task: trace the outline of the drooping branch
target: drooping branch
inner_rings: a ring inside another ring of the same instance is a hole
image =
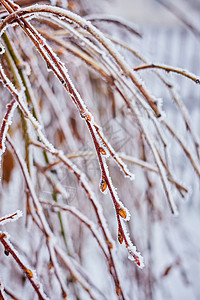
[[[63,63],[62,64],[53,51],[42,37],[38,35],[38,34],[34,27],[27,22],[21,15],[20,18],[22,20],[23,24],[22,28],[27,34],[33,42],[47,63],[49,68],[53,70],[57,76],[61,81],[63,85],[66,89],[80,113],[81,117],[85,120],[93,141],[97,154],[100,166],[101,172],[101,179],[100,188],[102,192],[106,191],[107,186],[110,193],[114,205],[118,223],[118,227],[119,227],[127,248],[132,247],[132,243],[128,243],[127,234],[123,230],[121,223],[121,218],[125,220],[129,220],[130,216],[128,211],[123,204],[119,199],[116,191],[112,184],[111,179],[109,175],[108,168],[99,144],[98,137],[96,133],[96,129],[99,126],[94,123],[94,120],[90,112],[89,112],[80,95],[74,86],[70,79],[66,69]],[[19,14],[17,13],[22,12],[15,7],[9,1],[2,0],[2,3],[6,5],[6,7],[12,16],[12,12],[15,11],[14,15]],[[45,145],[51,149],[51,153],[56,152],[52,145],[48,142],[46,138],[42,134],[42,138]],[[138,254],[138,258],[136,262],[141,268],[143,265],[142,258]],[[66,11],[60,9],[55,13],[63,12],[64,16],[65,16]],[[41,7],[41,11],[45,10],[50,7],[43,6],[45,7]],[[117,55],[115,58],[117,62],[117,60],[123,59],[117,57],[121,55]],[[74,18],[79,20],[79,17],[75,15]],[[106,49],[107,42],[103,43]],[[32,116],[28,118],[33,122]],[[49,10],[47,11],[53,14],[53,11]],[[12,18],[8,20],[9,16],[6,22],[8,23]],[[35,127],[39,127],[34,122]],[[141,260],[138,264],[139,258]],[[135,250],[130,252],[134,253]],[[3,26],[0,29],[2,31]],[[137,256],[137,253],[134,255]],[[6,2],[7,4],[3,3]]]
[[[137,66],[139,67],[134,67],[134,71],[138,71],[148,69],[160,69],[165,71],[169,73],[172,72],[172,73],[176,73],[190,79],[195,82],[195,83],[200,84],[200,78],[199,78],[194,74],[191,73],[186,70],[180,69],[182,68],[176,68],[171,66],[158,64],[151,63],[153,64],[148,64]]]
[[[129,76],[133,83],[144,97],[145,98],[157,117],[160,117],[161,113],[157,105],[157,100],[153,99],[140,80],[125,61],[121,55],[115,50],[111,42],[96,28],[89,22],[80,17],[72,12],[68,11],[62,9],[49,6],[41,5],[42,6],[36,5],[38,6],[32,6],[21,10],[17,10],[13,13],[12,9],[7,8],[11,14],[3,21],[0,27],[0,31],[4,30],[5,25],[8,26],[8,24],[14,22],[12,21],[17,21],[17,17],[20,17],[23,22],[26,22],[22,17],[34,13],[47,13],[61,17],[65,17],[67,21],[68,19],[72,21],[80,26],[98,40],[112,56],[118,64],[124,73]],[[5,0],[2,0],[3,5]]]
[[[25,265],[15,249],[9,240],[8,235],[3,232],[0,232],[0,241],[4,247],[5,251],[4,251],[7,256],[11,254],[14,259],[22,270],[30,282],[41,300],[43,300],[50,299],[44,294],[42,286],[37,279],[35,272],[33,271]],[[20,211],[16,211],[15,213],[11,214],[0,219],[0,225],[4,225],[5,223],[15,221],[22,216],[22,212]]]

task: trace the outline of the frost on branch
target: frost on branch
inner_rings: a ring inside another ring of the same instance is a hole
[[[167,215],[160,191],[165,191],[171,209],[175,214],[174,198],[179,208],[179,203],[174,190],[182,195],[188,191],[176,180],[170,165],[166,127],[173,135],[195,167],[196,163],[191,152],[170,129],[165,120],[157,117],[162,113],[156,98],[151,94],[146,86],[152,87],[150,83],[135,74],[147,64],[141,55],[137,55],[134,44],[125,45],[123,41],[114,40],[118,32],[109,32],[105,35],[88,21],[70,11],[46,5],[30,6],[24,9],[13,5],[11,1],[2,0],[8,10],[0,25],[2,30],[9,28],[9,33],[14,45],[14,52],[19,51],[24,59],[28,61],[31,67],[31,75],[23,85],[34,91],[41,118],[37,118],[32,109],[34,103],[26,104],[25,89],[20,93],[1,70],[3,82],[17,101],[23,116],[31,122],[34,127],[27,127],[37,133],[29,136],[29,129],[23,137],[21,125],[14,128],[13,133],[16,143],[12,150],[18,158],[21,174],[18,178],[21,184],[26,182],[26,192],[16,196],[16,201],[26,203],[35,236],[30,241],[33,259],[38,258],[39,273],[45,282],[45,286],[52,298],[61,298],[55,293],[64,291],[66,282],[69,283],[69,296],[82,299],[86,293],[92,299],[104,299],[104,296],[91,297],[95,289],[98,267],[104,262],[107,266],[105,286],[99,290],[111,292],[106,297],[111,300],[116,290],[120,300],[127,299],[125,291],[134,299],[143,298],[138,295],[132,297],[132,288],[128,291],[128,282],[121,280],[131,269],[136,272],[127,258],[119,269],[120,257],[109,230],[112,225],[112,212],[117,221],[119,247],[124,243],[130,260],[134,261],[140,269],[144,267],[143,259],[135,246],[141,238],[146,256],[145,261],[147,268],[137,274],[133,284],[144,282],[144,293],[147,299],[152,299],[146,291],[154,280],[150,257],[155,257],[145,250],[145,245],[149,246],[148,251],[152,251],[153,222],[158,219],[161,228]],[[105,124],[117,120],[124,128],[119,137],[113,139],[113,131],[109,136]],[[100,193],[96,192],[100,178],[100,192],[105,194],[109,192],[113,205],[111,213],[105,200],[102,210],[98,197]],[[129,235],[134,236],[134,246],[131,241],[125,227],[125,221],[130,220],[130,213],[120,200],[125,202],[131,212],[136,211],[133,225],[128,223]],[[57,206],[56,212],[41,206],[44,197],[48,198],[49,206]],[[131,163],[139,165],[134,169],[136,184],[125,179],[134,179],[134,174],[129,169]],[[102,249],[97,259],[89,256],[87,252],[96,253],[96,246]],[[120,147],[118,139],[126,137],[126,130],[131,138]],[[34,278],[33,272],[28,268],[22,270],[30,279]],[[86,234],[80,222],[88,226],[90,232]],[[41,267],[46,265],[47,256],[51,270]],[[95,156],[97,158],[91,169],[88,167]],[[7,216],[9,221],[14,220],[15,214]],[[69,1],[69,5],[75,5],[81,1]],[[59,206],[59,198],[63,198],[63,207]],[[13,68],[13,78],[17,69],[20,74],[20,68]],[[115,162],[125,177],[116,169]],[[82,155],[81,152],[90,152],[90,155]],[[129,157],[128,166],[123,162]],[[177,148],[173,146],[172,157]],[[0,223],[5,224],[6,220],[2,218]],[[96,238],[97,244],[89,241]],[[69,192],[69,197],[65,197],[65,191]],[[112,279],[114,290],[110,289]],[[118,151],[126,153],[119,156]],[[63,212],[68,209],[67,217]],[[167,85],[169,91],[173,85]],[[76,221],[70,220],[76,215]],[[37,134],[38,141],[33,141]],[[82,261],[87,268],[83,269]],[[164,98],[164,106],[168,100]],[[116,232],[116,228],[112,228],[112,232]],[[142,66],[137,66],[142,60]],[[6,132],[5,127],[0,132]],[[88,150],[92,143],[94,147]],[[90,274],[93,280],[88,280]],[[71,106],[70,99],[75,105]],[[62,1],[55,1],[59,5]],[[40,241],[39,252],[37,246]],[[29,45],[33,42],[33,48]],[[102,128],[97,124],[96,119]],[[64,274],[63,278],[60,269]]]
[[[12,102],[8,104],[7,105],[7,111],[3,119],[0,130],[0,163],[1,161],[1,157],[3,153],[4,153],[6,148],[5,145],[6,136],[10,125],[12,124],[12,120],[14,112],[17,106],[17,102],[14,100],[12,100]]]
[[[0,299],[4,300],[5,298],[6,300],[6,297],[4,289],[4,285],[0,282]]]
[[[10,253],[14,259],[29,280],[33,287],[37,293],[40,299],[47,300],[49,299],[46,295],[43,290],[43,288],[38,279],[35,271],[31,270],[30,268],[25,265],[22,259],[9,240],[9,236],[3,232],[0,232],[0,241],[4,247],[5,249],[5,254],[8,256]]]
[[[129,254],[128,255],[128,259],[130,259],[130,260],[135,262],[139,268],[143,269],[144,267],[144,260],[139,251],[138,253],[136,250],[136,247],[132,245],[128,247],[127,248]]]
[[[22,211],[18,210],[16,212],[5,216],[2,218],[0,218],[0,225],[5,225],[7,223],[16,221],[21,217],[22,217],[23,214]]]

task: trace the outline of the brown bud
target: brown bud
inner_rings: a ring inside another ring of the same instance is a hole
[[[99,147],[99,150],[102,155],[106,155],[106,151],[101,147]]]
[[[108,240],[106,240],[106,242],[107,244],[110,249],[113,249],[113,244]]]
[[[103,193],[105,191],[107,187],[107,183],[105,179],[102,179],[101,181],[100,188]]]
[[[88,121],[91,121],[91,116],[88,114],[87,113],[86,118]]]
[[[25,269],[25,272],[28,277],[32,278],[33,276],[33,274],[31,270],[29,269]]]
[[[86,111],[82,109],[80,113],[82,118],[86,119],[87,121],[91,121],[91,115],[86,112]]]
[[[124,239],[123,240],[123,236],[121,232],[119,230],[118,235],[118,240],[120,244],[122,244]]]
[[[121,292],[121,288],[119,286],[116,288],[116,292],[117,296],[119,296]]]
[[[4,233],[0,233],[0,238],[6,238],[8,236]]]
[[[118,212],[121,217],[125,219],[126,219],[127,215],[126,211],[122,208],[120,207],[119,206]]]
[[[4,252],[4,253],[7,257],[9,254],[9,250],[5,249]]]

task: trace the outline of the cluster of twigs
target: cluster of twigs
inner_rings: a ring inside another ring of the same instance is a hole
[[[189,150],[186,144],[162,115],[159,101],[153,97],[137,74],[139,70],[150,68],[162,69],[168,72],[174,72],[187,77],[199,84],[199,79],[195,75],[183,70],[161,65],[150,64],[136,52],[126,45],[104,34],[92,24],[93,21],[106,20],[93,17],[83,18],[69,10],[48,5],[34,5],[22,8],[10,0],[0,0],[5,9],[0,26],[1,38],[1,55],[0,76],[3,84],[10,92],[12,99],[7,105],[0,131],[0,156],[6,151],[6,143],[10,148],[18,161],[26,186],[26,212],[27,218],[31,217],[34,224],[45,238],[50,264],[58,281],[62,297],[66,298],[70,292],[62,272],[68,270],[73,281],[78,283],[92,299],[109,299],[104,293],[94,285],[79,261],[71,252],[67,254],[69,242],[66,237],[64,226],[63,213],[67,211],[88,228],[99,246],[104,256],[114,283],[117,296],[121,299],[126,299],[126,293],[121,282],[115,243],[107,226],[107,221],[96,193],[97,185],[92,183],[85,172],[72,161],[73,158],[90,157],[95,153],[99,164],[100,176],[100,191],[104,194],[108,191],[114,208],[118,229],[118,240],[120,244],[125,244],[130,259],[134,261],[142,269],[144,265],[143,258],[132,243],[126,228],[125,221],[129,221],[130,217],[129,211],[119,198],[117,191],[112,182],[108,166],[109,155],[124,174],[125,180],[134,179],[134,175],[129,170],[125,162],[136,164],[159,175],[172,213],[177,214],[177,207],[171,191],[173,187],[183,198],[188,191],[186,187],[175,179],[168,160],[169,156],[165,133],[166,128],[181,146],[197,174],[200,178],[199,151],[199,143],[193,131],[184,105],[176,94],[174,87],[160,73],[156,73],[170,92],[172,97],[179,108],[191,137],[196,153]],[[154,159],[148,162],[146,154],[142,158],[137,158],[117,152],[105,136],[101,127],[96,121],[97,117],[88,108],[87,99],[83,99],[79,92],[79,82],[75,85],[69,76],[67,68],[58,55],[69,51],[99,75],[99,80],[105,81],[111,93],[122,100],[136,125],[143,141],[144,153],[148,150]],[[31,74],[39,67],[33,59],[39,54],[46,63],[49,72],[47,77],[53,75],[57,78],[56,85],[60,83],[69,96],[89,133],[95,149],[92,153],[79,153],[78,149],[74,148],[75,153],[71,154],[69,150],[75,139],[75,135],[70,131],[70,127],[58,106],[59,99],[53,94],[53,89],[48,81],[42,77],[42,72],[36,72],[42,81],[40,87],[43,91],[55,116],[67,146],[60,149],[54,145],[44,126],[43,113],[39,105],[39,100],[35,94]],[[97,219],[97,224],[74,206],[58,201],[60,194],[64,200],[68,198],[68,192],[59,180],[56,167],[62,165],[76,178],[79,185],[89,200]],[[7,252],[11,254],[28,278],[40,299],[51,298],[51,291],[46,288],[44,293],[31,270],[25,266],[9,241],[6,233],[1,233],[0,240]],[[25,148],[25,159],[13,139],[8,133],[9,127],[14,126],[12,120],[19,109]],[[52,200],[57,202],[46,201],[40,198],[34,176],[35,170],[47,179],[49,186],[52,190]],[[143,63],[139,66],[130,66],[115,47],[120,44]],[[60,237],[55,234],[55,229],[47,212],[49,207],[58,214],[61,233],[66,249],[59,244]],[[30,48],[31,55],[28,57],[29,50],[15,40],[15,34],[21,37],[21,41],[31,41],[38,52],[32,55],[34,50]],[[121,25],[121,20],[110,19],[109,22],[116,22]],[[131,29],[128,24],[123,24],[127,30]],[[29,66],[32,73],[26,73]],[[13,214],[4,219],[13,218]],[[39,158],[42,152],[43,158]]]

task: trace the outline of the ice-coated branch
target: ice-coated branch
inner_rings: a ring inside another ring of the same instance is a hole
[[[159,171],[157,167],[152,164],[148,162],[137,158],[130,155],[128,155],[124,153],[118,153],[120,159],[123,161],[130,163],[134,165],[139,166],[144,169],[149,171],[152,172],[159,174]],[[170,170],[167,165],[163,162],[163,163],[168,174],[168,180],[176,186],[181,192],[188,193],[188,189],[182,183],[177,181],[171,173]],[[67,158],[70,159],[84,157],[88,157],[95,156],[95,153],[93,152],[83,151],[85,152],[77,152],[66,155]],[[52,163],[48,164],[47,165],[43,167],[43,171],[45,171],[53,168],[62,162],[59,160],[57,160]],[[34,142],[30,142],[33,143],[34,146]]]
[[[199,177],[200,177],[200,166],[198,160],[196,160],[193,154],[188,148],[184,141],[182,139],[174,130],[169,123],[165,120],[162,121],[162,122],[166,127],[171,134],[178,142],[181,146],[181,147],[190,161],[194,169]]]
[[[22,211],[18,210],[16,212],[3,217],[4,218],[0,218],[0,225],[4,225],[9,222],[13,222],[17,220],[18,220],[18,218],[22,217]]]
[[[14,112],[17,106],[17,102],[14,100],[13,100],[8,104],[7,105],[7,111],[3,119],[0,130],[0,160],[1,162],[1,157],[3,153],[4,153],[6,148],[5,145],[6,136],[10,125],[12,124],[12,120]]]
[[[13,13],[12,9],[7,10],[11,13],[1,24],[0,29],[1,32],[9,23],[19,20],[16,18],[19,17],[22,21],[22,17],[34,13],[47,13],[71,20],[72,21],[80,26],[98,40],[115,60],[125,74],[129,76],[131,80],[136,87],[145,98],[157,117],[161,116],[161,113],[158,107],[157,102],[150,94],[143,85],[139,78],[118,52],[114,49],[112,42],[107,39],[103,34],[88,21],[73,13],[62,9],[49,6],[41,5],[32,6],[16,11]],[[5,0],[2,0],[3,4]]]
[[[94,198],[92,191],[90,191],[88,184],[85,177],[71,161],[64,155],[58,151],[59,152],[55,153],[57,152],[51,153],[56,156],[71,170],[72,170],[90,199]],[[125,226],[122,225],[122,223],[121,218],[126,219],[127,217],[126,212],[123,208],[122,206],[118,206],[118,202],[119,203],[118,201],[115,205],[116,212],[119,230],[118,230],[123,238],[124,239],[118,239],[120,243],[125,242],[126,248],[132,248],[132,243],[129,238],[126,230],[124,230]],[[136,260],[134,261],[139,265],[137,266],[143,267],[142,257],[140,260],[135,255]],[[34,142],[31,143],[35,145],[44,149],[44,145]],[[114,199],[116,198],[116,194],[111,195]],[[104,188],[103,184],[100,188]],[[112,191],[111,187],[107,187],[111,190]],[[132,252],[130,253],[134,253],[134,251]],[[105,230],[104,228],[103,231]]]
[[[114,84],[111,76],[105,72],[105,70],[95,61],[89,56],[77,49],[72,45],[69,44],[64,41],[51,36],[47,33],[38,29],[44,36],[53,41],[66,48],[74,54],[86,62],[87,64],[92,66],[92,68],[102,75],[106,80],[106,81],[112,85]],[[125,176],[132,180],[134,179],[134,175],[130,172],[125,164],[120,158],[110,143],[106,140],[100,127],[99,127],[95,122],[94,127],[100,140],[100,143],[105,147],[108,152],[108,153],[102,151],[104,151],[102,147],[100,149],[102,154],[103,152],[106,156],[110,154],[111,156],[124,174],[125,174]],[[50,99],[52,98],[51,96]]]
[[[175,102],[179,108],[181,113],[182,114],[186,124],[187,129],[190,131],[195,147],[197,154],[198,158],[199,156],[199,143],[195,135],[191,126],[186,107],[178,97],[176,92],[172,84],[167,82],[165,78],[155,71],[157,75],[166,86],[171,94]],[[187,189],[185,188],[182,189],[180,184],[174,180],[173,176],[171,174],[169,169],[166,164],[161,161],[161,162],[166,169],[166,170],[169,175],[168,179],[175,184],[175,185],[181,194],[182,195],[182,191],[187,192]],[[114,39],[114,42],[121,45],[121,46],[125,48],[131,52],[138,58],[147,65],[150,65],[146,59],[145,59],[139,54],[131,48],[125,44],[119,42]],[[186,146],[183,142],[179,142],[185,153],[189,153],[189,157],[190,160],[198,175],[198,168],[197,163],[194,158],[192,153],[188,150]],[[160,125],[158,121],[152,116],[151,115],[149,111],[147,109],[147,112],[152,120],[160,136],[161,141],[163,142],[164,147],[165,149],[167,145],[165,141],[162,141],[163,139],[162,135],[160,135]],[[124,96],[125,93],[121,93],[120,90],[118,90],[120,94],[126,103],[128,107],[133,113],[136,117],[140,114],[136,114],[133,108],[132,109],[132,104],[128,102]],[[188,72],[187,71],[187,75],[191,77],[194,81],[198,83],[198,78],[194,75]],[[164,124],[165,120],[160,121]]]
[[[112,150],[112,146],[108,144],[107,146],[106,139],[102,137],[102,133],[100,132],[98,127],[95,126],[97,133],[102,141],[102,142],[105,147],[106,144],[106,147],[110,154],[116,161],[118,163],[122,170],[128,177],[133,178],[133,175],[127,170],[126,165],[124,167],[120,158],[118,160],[118,155]],[[115,86],[115,83],[109,75],[104,72],[100,67],[101,66],[96,67],[97,63],[89,63],[92,67],[102,75],[103,75],[109,83],[111,80],[111,85]],[[165,153],[167,148],[167,144],[164,140],[164,138],[160,133],[160,125],[154,118],[153,121],[155,125],[161,140],[163,143],[165,151]],[[180,184],[174,179],[172,175],[170,175],[169,180],[176,185],[176,186],[182,195],[181,189],[185,192],[187,192],[187,189]],[[57,39],[53,38],[48,35],[46,35],[48,38],[56,42],[64,47],[67,47],[71,52],[71,47],[66,45],[64,42]],[[72,53],[76,55],[88,63],[88,60],[84,55],[80,54],[80,50],[77,55],[77,52],[73,50],[72,49]],[[132,50],[133,49],[128,47],[128,50],[134,53],[140,60],[145,61],[143,58],[136,53]],[[191,125],[190,127],[188,126],[191,132],[192,136],[195,136],[192,134]],[[194,138],[195,142],[195,145],[199,145],[198,144]],[[168,168],[167,171],[170,174],[170,172]],[[122,46],[125,47],[123,43],[122,42]],[[166,164],[164,164],[164,165],[166,169]],[[187,124],[189,124],[188,121]]]
[[[198,25],[195,26],[192,19],[188,16],[190,15],[185,13],[180,8],[171,1],[167,1],[167,2],[163,0],[155,0],[164,6],[166,8],[180,20],[198,39],[200,39],[200,30],[198,29]]]
[[[50,236],[47,240],[47,246],[49,251],[50,257],[52,263],[54,268],[55,274],[61,287],[62,293],[62,295],[63,299],[67,299],[67,287],[65,282],[64,277],[62,273],[59,265],[57,259],[55,251],[54,243],[52,243],[52,239]]]
[[[172,83],[167,81],[166,78],[159,73],[155,70],[155,72],[158,77],[168,89],[182,116],[185,122],[186,127],[189,131],[195,147],[198,159],[200,158],[200,153],[199,149],[200,147],[199,143],[199,139],[197,138],[191,125],[191,122],[189,117],[189,113],[185,105],[178,95],[177,91]],[[163,65],[154,64],[156,67],[152,69],[154,69],[158,68],[166,70],[168,72],[172,71],[177,73],[183,76],[187,77],[192,80],[196,83],[198,84],[200,83],[199,79],[196,75],[191,73],[188,71],[177,68],[172,67]],[[127,44],[121,43],[120,44],[121,46],[125,48],[131,52],[139,59],[145,64],[141,66],[135,68],[136,71],[141,69],[145,68],[145,66],[152,66],[152,64],[150,63],[143,57],[131,48],[126,45]],[[113,41],[117,43],[119,42],[117,41]],[[182,147],[184,151],[185,153],[184,147]],[[194,163],[194,159],[190,159],[193,161]],[[179,144],[182,145],[182,143]]]
[[[118,292],[121,299],[125,299],[123,293],[123,288],[120,283],[118,276],[117,268],[116,265],[116,261],[113,254],[114,241],[113,240],[108,229],[106,220],[105,219],[103,213],[102,208],[96,198],[87,180],[85,175],[79,170],[77,166],[72,163],[67,157],[58,151],[57,153],[52,154],[57,157],[60,161],[66,165],[70,171],[74,173],[80,183],[81,186],[85,192],[92,204],[97,217],[98,223],[99,224],[105,239],[108,249],[110,255],[109,260],[109,268],[111,275],[112,275],[115,282],[116,288],[116,292]],[[43,149],[45,149],[44,145],[40,143],[32,142],[32,144]],[[53,163],[52,166],[53,168]]]
[[[34,221],[39,228],[44,234],[47,240],[47,243],[53,243],[48,245],[50,246],[48,247],[53,247],[56,252],[56,253],[60,253],[63,251],[60,247],[56,241],[56,238],[51,229],[48,223],[44,214],[43,209],[37,196],[31,179],[29,174],[27,168],[26,164],[21,155],[14,146],[12,141],[10,137],[8,136],[7,135],[7,140],[9,144],[13,150],[17,158],[21,168],[25,181],[31,197],[33,201],[35,211],[31,210],[32,217]],[[85,285],[85,281],[82,281],[81,277],[79,276],[79,272],[73,264],[74,263],[71,263],[69,269],[69,270],[73,277],[75,273],[76,274],[75,279],[79,281],[78,277],[79,278],[81,279],[80,283],[87,292],[91,295],[92,291],[90,291],[90,287],[87,282],[87,288]],[[60,272],[57,266],[56,265],[55,269],[56,271],[56,275],[59,280],[59,281],[62,285],[61,281]],[[59,151],[59,155],[64,159],[61,161],[65,161],[65,157]],[[38,217],[40,224],[37,223],[35,216]],[[64,293],[65,289],[64,284],[63,286],[62,284],[63,291]],[[69,261],[70,261],[70,258],[65,258]],[[50,252],[50,257],[51,255],[54,252]],[[115,271],[114,264],[111,266],[113,267]],[[104,228],[105,232],[107,232],[106,228]],[[114,260],[110,259],[111,263]],[[124,294],[121,291],[122,295]],[[56,153],[53,154],[56,155]]]
[[[165,218],[173,219],[162,206],[160,190],[164,190],[170,210],[174,213],[181,194],[183,198],[189,190],[176,179],[173,164],[179,166],[179,160],[175,161],[170,141],[176,145],[180,144],[200,178],[199,151],[199,142],[193,127],[193,121],[190,117],[175,88],[167,79],[165,72],[173,72],[197,83],[199,78],[193,74],[181,69],[149,62],[138,52],[132,48],[134,44],[127,45],[100,31],[93,24],[100,28],[100,22],[107,23],[110,34],[116,29],[130,29],[129,25],[120,20],[102,16],[87,16],[83,18],[69,11],[58,8],[65,0],[54,1],[54,6],[41,5],[30,6],[24,9],[10,0],[0,0],[7,13],[0,14],[2,18],[0,26],[2,40],[0,74],[2,88],[7,88],[18,108],[21,118],[15,117],[11,134],[16,141],[16,145],[5,131],[6,122],[2,123],[0,138],[8,148],[3,161],[3,173],[9,160],[9,154],[18,160],[13,173],[20,175],[15,182],[25,185],[25,193],[18,194],[16,200],[23,200],[27,195],[27,226],[35,231],[31,242],[32,264],[45,283],[45,290],[49,297],[88,297],[95,300],[103,300],[115,297],[124,300],[143,294],[145,299],[153,299],[154,263],[160,263],[151,252],[154,248],[153,223],[158,221],[162,231]],[[151,76],[155,75],[160,85],[176,104],[185,121],[186,133],[192,148],[177,134],[171,123],[165,123],[165,114],[158,118],[161,114],[159,103],[146,87],[141,76],[152,68]],[[93,245],[97,247],[98,263],[102,264],[100,271],[105,271],[106,280],[99,283],[93,275],[95,270],[90,266],[91,258],[87,254]],[[133,268],[128,260],[123,260],[123,254],[120,248],[124,246],[129,259],[134,261],[140,269],[144,267],[143,258],[136,248],[138,238],[141,239],[141,248],[145,253],[146,272]],[[114,162],[126,177],[133,179],[132,169],[140,176],[135,183],[118,179]],[[144,283],[136,290],[128,291],[125,275],[134,275],[136,283]],[[114,210],[110,210],[110,203],[103,202],[104,212],[102,208],[101,195],[98,191],[98,175],[100,183],[100,191],[104,194],[108,191]],[[127,224],[130,214],[119,198],[121,192],[128,207],[135,211],[134,223]],[[0,225],[16,219],[18,211],[0,219]],[[29,5],[37,0],[22,0],[20,6]],[[67,202],[74,201],[74,206],[61,203],[60,198]],[[120,131],[116,131],[115,122],[122,124]],[[59,226],[59,220],[56,215],[62,216],[63,226]],[[27,63],[30,67],[30,74],[23,67]],[[82,8],[79,4],[71,11],[77,11]],[[126,154],[115,151],[117,147],[123,151],[127,150]],[[76,1],[69,1],[69,5],[77,5]],[[111,295],[113,287],[118,295]],[[118,191],[112,183],[118,182]],[[129,236],[129,231],[133,237],[134,245]],[[34,91],[36,98],[32,97],[30,91]],[[3,293],[12,296],[0,287]],[[88,244],[85,235],[90,236]],[[104,135],[108,126],[108,135]],[[116,246],[117,234],[119,245]],[[113,285],[109,292],[109,284]],[[35,114],[35,107],[39,108]],[[115,146],[115,142],[122,144]],[[100,124],[104,124],[101,130]],[[5,254],[9,253],[5,248]]]
[[[6,294],[10,297],[12,298],[10,299],[17,300],[21,300],[19,298],[14,295],[14,293],[10,291],[10,289],[4,287],[4,290]]]
[[[69,212],[77,218],[84,224],[86,225],[91,232],[94,237],[102,250],[107,260],[109,257],[108,250],[106,249],[105,242],[104,242],[99,234],[98,229],[97,229],[95,224],[84,215],[78,210],[74,207],[69,205],[64,205],[59,203],[53,204],[49,202],[41,201],[40,201],[42,205],[47,205],[56,210],[54,211],[67,211]]]
[[[103,23],[101,22],[112,23],[117,24],[119,26],[123,28],[123,27],[135,35],[141,38],[142,36],[142,35],[137,28],[133,24],[122,19],[118,17],[114,16],[107,15],[103,15],[97,14],[99,15],[91,14],[93,15],[89,15],[85,16],[85,19],[92,22],[98,22]]]
[[[95,130],[95,124],[92,116],[89,112],[79,94],[70,79],[66,69],[63,63],[62,64],[53,51],[47,44],[43,38],[39,36],[37,32],[23,17],[24,12],[17,10],[16,12],[16,8],[11,5],[12,9],[7,8],[10,13],[15,12],[14,14],[17,22],[19,18],[15,16],[20,12],[20,18],[23,23],[22,27],[31,39],[41,54],[43,58],[47,61],[48,67],[52,69],[61,81],[71,97],[73,101],[77,107],[82,117],[85,121],[92,137],[97,154],[102,174],[101,175],[101,179],[100,188],[103,193],[108,189],[112,198],[114,206],[116,213],[118,223],[120,222],[120,218],[125,220],[129,220],[130,216],[128,211],[119,199],[116,191],[112,184],[109,174],[107,165],[102,153]],[[103,40],[101,40],[101,33],[94,35],[94,30],[91,28],[90,32],[98,39],[97,36],[99,36],[99,39],[106,49],[110,46],[112,49],[112,44]],[[114,55],[115,53],[115,60],[119,63],[126,65],[121,56],[117,54],[113,49],[109,51]],[[45,11],[49,13],[55,14],[54,10],[49,6],[41,6],[39,12],[43,12]],[[82,20],[77,15],[71,14],[76,22],[83,27]],[[56,13],[57,15],[62,13],[66,17],[66,11],[59,9]],[[13,19],[8,17],[6,22],[9,23]],[[157,109],[157,105],[154,103],[152,108]],[[36,8],[33,5],[30,9],[35,11]],[[142,92],[147,93],[143,88],[142,86]],[[140,88],[142,84],[138,84]],[[3,30],[3,25],[0,29]],[[51,152],[54,152],[53,147]],[[153,100],[151,100],[151,105],[153,102]],[[37,6],[37,10],[40,8]],[[121,227],[119,223],[118,225]],[[126,235],[124,232],[124,236]]]
[[[64,85],[69,93],[69,94],[77,107],[79,111],[81,116],[86,122],[93,138],[95,145],[97,144],[97,138],[94,133],[94,128],[100,130],[96,123],[93,124],[93,118],[86,107],[78,92],[75,88],[69,77],[69,76],[65,67],[59,60],[50,48],[45,42],[42,37],[38,35],[36,30],[28,23],[23,19],[26,25],[24,29],[32,40],[40,52],[43,57],[47,62],[48,66],[52,68],[52,69]],[[128,177],[133,177],[124,164],[113,152],[114,151],[112,148],[112,155],[116,161]],[[100,149],[95,146],[97,151],[99,160],[100,158]],[[108,143],[104,144],[110,146],[109,147],[109,152],[111,152],[111,147]],[[47,52],[45,54],[44,48]],[[51,60],[48,60],[50,56]],[[101,134],[101,140],[103,137]],[[106,174],[103,176],[106,177]],[[102,165],[101,163],[100,161],[100,165]]]
[[[47,140],[42,131],[42,127],[40,123],[36,120],[30,111],[29,111],[27,106],[24,100],[24,96],[23,91],[18,91],[6,75],[3,68],[2,67],[0,63],[0,77],[1,77],[4,84],[15,98],[17,102],[25,117],[29,119],[33,125],[38,134],[40,138],[44,143],[47,147],[53,151],[53,146]]]
[[[42,148],[48,151],[52,154],[58,157],[69,169],[69,170],[73,172],[79,181],[81,185],[85,191],[93,206],[100,226],[102,230],[108,249],[110,255],[109,260],[109,269],[112,276],[115,282],[116,288],[119,292],[121,299],[125,299],[123,293],[123,289],[120,284],[115,264],[116,264],[113,256],[112,249],[114,243],[107,227],[107,225],[103,215],[102,209],[90,187],[83,173],[79,171],[79,170],[71,161],[66,158],[62,152],[58,151],[53,153],[42,144],[40,143],[34,143],[34,145]],[[13,149],[21,167],[25,180],[31,196],[33,200],[36,211],[42,225],[41,231],[42,229],[47,237],[47,238],[52,237],[54,241],[55,238],[48,224],[44,215],[43,210],[39,201],[36,194],[29,175],[26,165],[21,156],[15,148],[10,138],[7,135],[7,140]],[[55,248],[56,246],[56,252],[60,253],[55,242],[54,243]],[[72,272],[72,276],[77,271],[73,270]],[[39,224],[39,228],[41,227]]]
[[[130,110],[131,111],[133,116],[137,119],[139,125],[148,145],[153,155],[156,165],[157,165],[160,176],[163,186],[169,205],[170,209],[173,214],[177,214],[177,208],[174,202],[173,198],[166,173],[163,165],[161,160],[160,159],[159,154],[156,148],[156,144],[155,139],[150,131],[147,126],[147,120],[144,120],[144,119],[140,113],[139,107],[136,106],[138,105],[133,105],[133,102],[128,101],[125,92],[123,92],[119,88],[118,90],[120,94],[124,100],[127,106]],[[150,112],[149,113],[149,117],[153,119],[154,121],[154,118]]]
[[[4,291],[4,287],[2,283],[0,281],[0,299],[2,300],[6,300],[5,292]]]
[[[186,70],[184,70],[180,68],[170,66],[166,65],[157,64],[151,63],[153,64],[148,64],[137,66],[139,67],[133,67],[134,71],[138,71],[148,69],[160,69],[165,71],[169,73],[170,72],[176,73],[183,76],[188,78],[195,82],[195,83],[200,84],[200,78],[199,78],[194,74],[193,74]]]
[[[133,173],[130,172],[126,165],[121,159],[119,155],[118,155],[110,144],[103,135],[103,134],[100,128],[96,125],[95,124],[95,128],[98,135],[103,145],[108,151],[111,156],[119,166],[121,170],[125,175],[127,177],[131,180],[134,180],[135,177]],[[105,154],[103,151],[105,150],[102,148],[101,149],[101,153],[104,153],[102,154],[107,155],[106,151]]]
[[[94,291],[91,291],[90,287],[92,284],[90,280],[86,275],[81,266],[79,270],[76,269],[75,264],[76,262],[72,259],[69,258],[63,250],[55,245],[55,250],[57,254],[60,258],[68,270],[69,270],[72,275],[79,283],[88,294],[92,300],[95,300]],[[93,290],[97,290],[95,292],[99,293],[98,294],[99,299],[101,299],[102,296],[104,300],[105,298],[105,296],[102,291],[101,291],[93,286]]]
[[[22,270],[30,282],[36,292],[41,300],[45,300],[49,299],[45,294],[42,287],[41,282],[40,284],[36,276],[35,271],[33,271],[24,264],[22,260],[19,256],[17,252],[9,240],[7,234],[0,232],[0,241],[2,244],[4,246],[6,255],[7,255],[11,254],[14,259]]]

